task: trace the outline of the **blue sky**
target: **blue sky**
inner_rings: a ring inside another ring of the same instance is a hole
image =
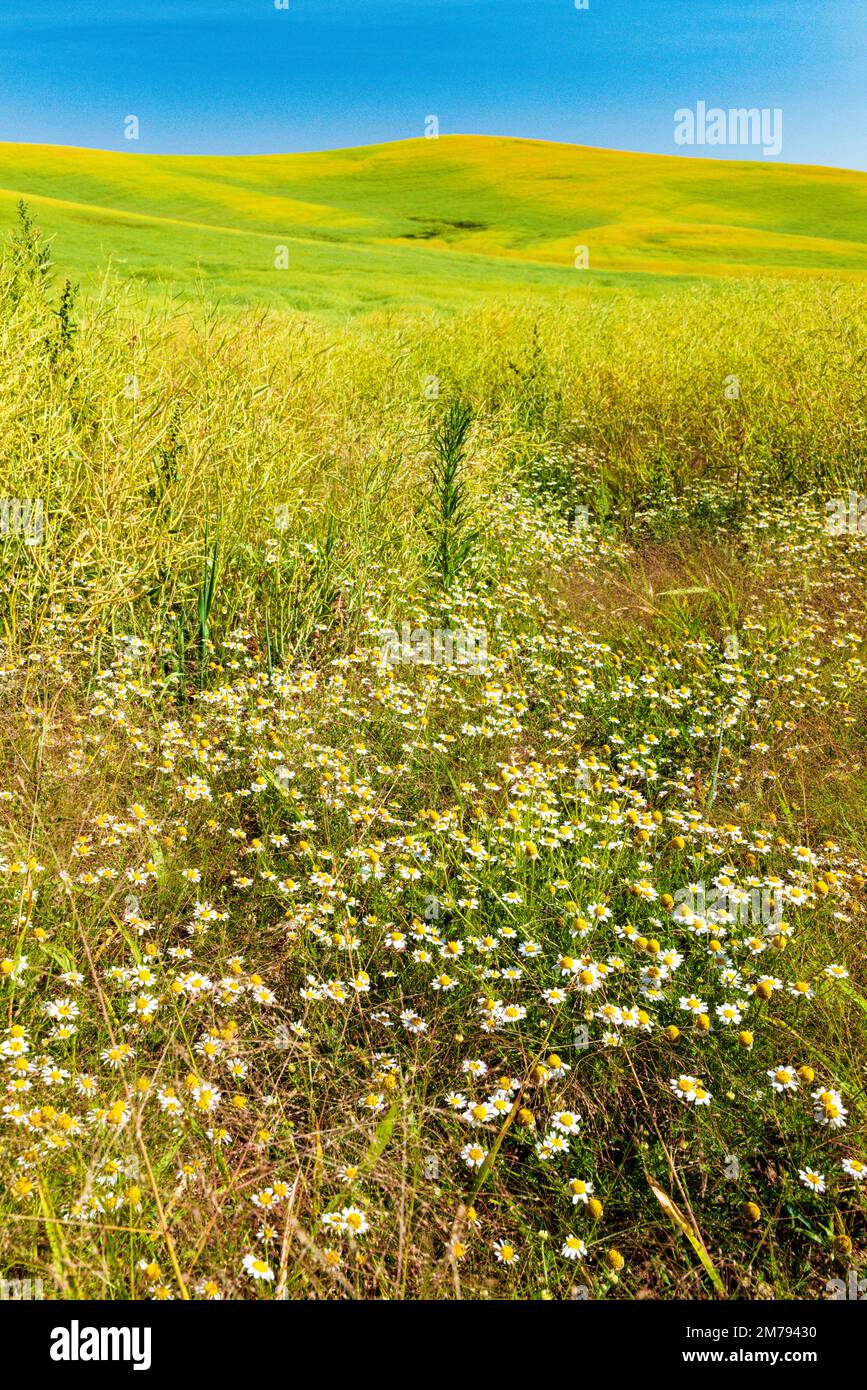
[[[602,0],[579,12],[573,0],[289,0],[285,11],[266,0],[0,0],[0,139],[173,153],[264,153],[357,145],[422,135],[426,115],[437,115],[441,131],[521,136],[652,152],[763,158],[760,148],[678,148],[673,144],[674,111],[704,101],[708,106],[778,108],[783,112],[782,160],[867,169],[867,0]],[[138,144],[124,140],[124,118],[133,113],[141,121]]]

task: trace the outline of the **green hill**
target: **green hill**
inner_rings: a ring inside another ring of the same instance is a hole
[[[154,288],[189,289],[199,277],[209,297],[238,301],[268,299],[301,308],[351,311],[390,304],[453,305],[480,294],[570,296],[593,284],[654,286],[682,276],[811,275],[861,279],[867,272],[867,174],[828,168],[643,155],[531,141],[469,136],[448,136],[321,153],[238,157],[176,157],[107,152],[52,146],[0,144],[0,214],[10,223],[17,198],[25,196],[44,231],[56,236],[55,259],[85,286],[107,263]],[[589,269],[575,268],[577,247],[587,247]]]

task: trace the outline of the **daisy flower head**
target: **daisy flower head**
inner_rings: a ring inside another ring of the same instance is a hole
[[[344,1230],[349,1234],[355,1237],[366,1234],[370,1228],[366,1215],[356,1206],[347,1206],[342,1209],[341,1214]]]
[[[707,1005],[697,995],[693,994],[688,996],[683,996],[680,998],[679,1005],[681,1009],[694,1015],[707,1014]]]
[[[571,1197],[573,1206],[581,1202],[587,1204],[594,1191],[593,1184],[577,1178],[574,1178],[569,1181],[568,1187]]]
[[[830,978],[839,979],[849,979],[849,972],[844,966],[832,963],[825,967],[824,974]]]
[[[486,1063],[479,1059],[466,1059],[461,1063],[461,1068],[464,1073],[477,1077],[481,1077],[485,1075],[488,1069]]]
[[[469,1143],[462,1148],[461,1152],[461,1156],[467,1166],[471,1169],[476,1169],[481,1167],[488,1155],[486,1150],[480,1145],[476,1143]]]
[[[557,1131],[550,1131],[545,1137],[543,1142],[547,1156],[557,1156],[568,1152],[570,1147],[568,1138],[565,1133]]]
[[[245,1273],[254,1280],[268,1282],[273,1281],[274,1275],[273,1270],[266,1261],[252,1254],[248,1254],[243,1257],[242,1266]]]
[[[568,1260],[576,1260],[585,1256],[587,1252],[587,1247],[583,1240],[573,1234],[569,1234],[566,1238],[561,1248],[561,1255]]]
[[[790,1066],[781,1066],[768,1070],[767,1074],[770,1079],[773,1090],[777,1092],[796,1091],[800,1084],[795,1069]]]
[[[812,1168],[807,1167],[799,1170],[798,1176],[805,1187],[816,1194],[820,1194],[826,1192],[826,1183],[825,1176]]]

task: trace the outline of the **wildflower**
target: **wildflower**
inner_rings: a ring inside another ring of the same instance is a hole
[[[580,1117],[577,1113],[569,1111],[561,1111],[555,1113],[550,1120],[554,1128],[565,1134],[577,1133],[581,1122]]]
[[[702,1000],[695,995],[680,997],[680,1008],[695,1015],[705,1014],[707,1011],[707,1006]]]
[[[196,1109],[202,1112],[209,1113],[216,1109],[220,1099],[220,1092],[217,1088],[203,1084],[193,1087],[193,1096]]]
[[[798,1089],[799,1082],[794,1068],[790,1066],[783,1066],[769,1070],[767,1074],[771,1080],[772,1088],[778,1092],[794,1091]]]
[[[837,1129],[845,1126],[847,1111],[843,1104],[840,1092],[835,1090],[825,1090],[821,1088],[812,1093],[814,1104],[814,1117],[818,1123]]]
[[[671,1080],[669,1084],[677,1096],[688,1103],[698,1105],[709,1105],[712,1097],[695,1077],[685,1074]]]
[[[273,1271],[266,1261],[251,1254],[243,1256],[242,1265],[245,1272],[254,1280],[268,1282],[273,1281],[274,1276]]]
[[[799,1170],[799,1177],[804,1186],[815,1193],[824,1193],[826,1189],[825,1179],[824,1175],[809,1167]]]
[[[469,1143],[462,1148],[461,1152],[461,1156],[468,1167],[473,1168],[480,1168],[485,1161],[488,1155],[487,1151],[479,1145],[475,1143]]]
[[[385,1097],[383,1093],[377,1092],[371,1092],[363,1096],[359,1102],[360,1106],[372,1114],[380,1113],[384,1107],[385,1103]]]
[[[369,1224],[365,1215],[359,1208],[352,1206],[346,1206],[341,1213],[344,1229],[353,1236],[365,1235],[369,1230]]]
[[[183,1103],[173,1087],[167,1086],[157,1090],[157,1099],[162,1111],[171,1115],[177,1116],[183,1113]]]
[[[79,1015],[79,1006],[73,999],[67,998],[47,1002],[44,1006],[44,1010],[50,1018],[60,1020],[73,1019]]]
[[[412,1010],[406,1009],[401,1012],[400,1016],[400,1020],[404,1027],[408,1032],[418,1034],[427,1031],[428,1025],[421,1017]]]
[[[576,1260],[585,1256],[587,1252],[587,1248],[583,1240],[573,1234],[569,1234],[566,1238],[561,1248],[561,1253],[564,1258],[571,1260]]]
[[[789,983],[787,987],[788,993],[794,998],[801,1000],[810,1000],[814,998],[814,991],[809,983],[805,981],[795,981]]]

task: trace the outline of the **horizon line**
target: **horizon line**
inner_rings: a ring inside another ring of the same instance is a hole
[[[172,152],[150,152],[83,145],[69,145],[48,141],[0,140],[0,148],[23,147],[30,149],[62,150],[146,159],[206,160],[213,161],[300,158],[378,149],[411,144],[436,144],[441,141],[460,140],[490,141],[502,144],[511,142],[638,157],[655,160],[672,160],[685,163],[724,165],[754,165],[773,168],[823,170],[867,175],[867,170],[845,165],[803,163],[759,156],[732,158],[674,152],[643,151],[526,136],[494,135],[477,132],[442,133],[434,138],[422,136],[410,136],[387,140],[320,148],[315,150],[286,150],[237,154],[203,154]]]

